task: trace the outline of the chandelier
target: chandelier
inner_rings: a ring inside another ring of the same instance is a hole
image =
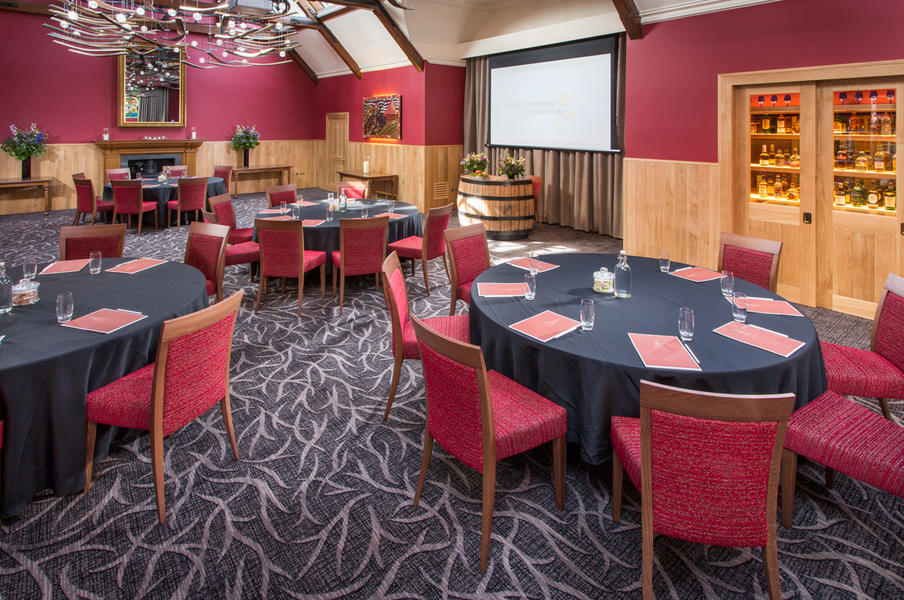
[[[179,5],[177,0],[140,1],[66,0],[60,5],[50,4],[51,22],[43,25],[51,30],[48,35],[55,42],[78,54],[97,57],[158,54],[167,51],[180,52],[181,61],[194,68],[240,67],[288,64],[287,53],[300,45],[296,36],[300,30],[290,19],[298,11],[291,0],[229,0],[214,4],[197,2],[193,5]]]

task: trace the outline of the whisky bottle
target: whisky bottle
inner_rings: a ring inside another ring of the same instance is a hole
[[[783,198],[788,198],[791,185],[789,177],[784,177],[783,175],[781,183],[781,194]]]
[[[775,164],[775,146],[774,144],[770,144],[769,157],[769,164],[774,166]]]
[[[788,158],[788,164],[793,167],[800,167],[800,157],[798,153],[798,149],[794,147],[792,152]]]
[[[799,201],[799,190],[797,184],[792,181],[789,185],[787,193],[787,198],[791,201]]]
[[[785,158],[786,157],[780,147],[775,154],[775,166],[785,166],[786,163]]]
[[[763,144],[761,153],[759,159],[759,164],[765,166],[769,165],[769,155],[767,151],[767,147],[766,144]]]
[[[835,118],[833,124],[833,132],[837,134],[841,134],[846,133],[847,126],[840,114],[835,113]]]
[[[868,171],[870,166],[871,161],[866,152],[864,151],[860,151],[856,158],[855,165],[855,170],[860,171]]]
[[[880,145],[874,155],[873,162],[873,171],[884,171],[886,164],[886,153]]]
[[[783,134],[787,133],[786,128],[786,120],[785,115],[780,114],[776,120],[776,134]]]
[[[776,198],[782,198],[782,191],[783,187],[782,184],[782,180],[780,176],[777,176],[774,182],[774,189],[773,193]]]
[[[774,197],[774,181],[770,177],[767,181],[766,187],[767,197]]]
[[[895,184],[894,180],[889,182],[884,194],[884,209],[887,211],[896,211],[896,193]]]
[[[835,160],[835,169],[842,169],[846,168],[847,162],[846,150],[843,144],[839,144],[838,149],[836,153]]]
[[[851,205],[857,207],[863,207],[866,203],[866,197],[865,199],[866,190],[863,181],[855,180],[851,192]]]
[[[880,135],[893,135],[893,130],[892,119],[889,113],[885,111],[880,119]]]
[[[837,207],[842,207],[846,205],[845,187],[844,182],[836,181],[834,185],[834,205]]]
[[[762,133],[772,133],[772,118],[768,115],[762,117],[761,123]]]
[[[757,190],[758,194],[761,198],[766,198],[768,194],[767,185],[765,176],[759,175],[757,180],[758,184]]]
[[[870,209],[877,209],[881,207],[882,196],[877,184],[875,181],[873,181],[867,193],[867,204]]]
[[[758,125],[755,120],[751,120],[750,123],[750,134],[757,134],[758,132]]]
[[[800,122],[798,116],[792,116],[791,125],[791,132],[794,134],[800,134]]]

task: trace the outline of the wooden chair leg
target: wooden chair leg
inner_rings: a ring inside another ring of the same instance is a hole
[[[221,408],[222,416],[226,430],[230,440],[234,455],[236,460],[240,460],[239,454],[236,441],[231,413],[231,407],[229,394],[227,389],[227,393],[221,401]]]
[[[446,254],[444,252],[442,255],[444,267],[445,273],[446,271],[447,279],[451,281],[449,273],[449,268]]]
[[[450,305],[449,316],[454,316],[457,302],[457,290],[453,288],[451,291],[451,300]]]
[[[793,511],[793,507],[796,483],[797,465],[797,454],[784,448],[782,458],[782,463],[781,467],[782,471],[781,493],[782,507],[782,526],[788,529],[792,529]]]
[[[285,294],[286,292],[286,278],[282,277],[284,278],[281,278],[281,283],[280,294]]]
[[[91,225],[93,225],[95,224],[97,212],[95,211],[94,210],[91,214]]]
[[[86,483],[83,492],[87,492],[91,487],[93,475],[93,464],[96,439],[96,423],[89,421],[88,420],[86,428]]]
[[[825,467],[825,486],[830,489],[835,487],[835,476],[836,474],[834,470],[828,467]]]
[[[559,510],[563,510],[565,506],[565,470],[566,448],[566,438],[564,435],[552,441],[553,450],[554,468],[554,479],[556,494],[556,505]]]
[[[320,265],[320,281],[321,293],[321,297],[325,297],[325,264]]]
[[[493,516],[495,494],[496,476],[496,462],[484,463],[483,477],[482,520],[481,551],[480,556],[480,571],[482,574],[486,572],[487,567]]]
[[[422,257],[421,263],[425,284],[425,286],[428,296],[430,295],[430,289],[428,271],[428,261]]]
[[[340,278],[339,296],[340,314],[341,316],[343,312],[344,292],[344,286],[346,277],[344,271]]]
[[[416,272],[416,263],[417,263],[416,259],[412,258],[410,260],[411,272],[411,276],[414,276]]]
[[[139,237],[141,234],[142,225],[143,219],[143,212],[139,212],[136,216],[138,222],[137,225],[137,233]]]
[[[767,543],[763,550],[763,558],[766,583],[769,594],[771,600],[781,600],[781,595],[780,578],[778,566],[777,539],[774,531],[767,535]]]
[[[181,207],[177,207],[177,230],[181,231]]]
[[[153,211],[155,223],[155,229],[159,229],[159,217],[158,212],[159,211],[155,210]]]
[[[642,495],[642,502],[644,505],[642,511],[642,596],[643,600],[653,600],[653,549],[654,533],[652,523],[652,499]]]
[[[163,465],[164,461],[163,446],[163,437],[161,429],[156,431],[151,431],[151,454],[154,477],[156,501],[157,503],[159,523],[164,525],[166,521],[164,489],[164,480]]]
[[[400,353],[395,359],[389,395],[384,413],[383,420],[386,421],[388,417],[394,398],[398,386],[403,359]]]
[[[335,298],[336,294],[337,274],[338,268],[334,265],[333,264],[332,273],[332,296]]]
[[[612,518],[615,523],[619,523],[621,519],[623,475],[623,465],[613,449],[612,456],[612,470],[613,474],[612,485]]]
[[[433,439],[429,432],[428,424],[425,424],[421,467],[413,504],[414,507],[417,507],[422,493],[426,472],[431,458],[433,443]]]
[[[883,416],[888,420],[892,420],[892,418],[888,401],[886,398],[880,398],[879,400]]]
[[[78,224],[79,223],[79,219],[81,215],[81,214],[77,209],[75,215],[72,225],[74,226]]]
[[[264,288],[267,286],[268,279],[267,276],[260,275],[258,282],[259,284],[258,288],[258,292],[253,311],[257,312],[263,293]]]
[[[299,317],[301,316],[303,296],[304,278],[304,274],[303,272],[299,274],[298,283],[298,305],[297,316]]]
[[[376,290],[380,292],[381,286],[381,273],[377,272],[379,273],[375,273],[376,286]]]

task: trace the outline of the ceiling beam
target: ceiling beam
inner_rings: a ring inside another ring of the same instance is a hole
[[[321,34],[322,36],[333,49],[359,81],[362,77],[360,67],[332,32],[323,23],[318,21],[315,27]]]
[[[288,55],[305,73],[312,81],[315,85],[319,85],[319,80],[316,74],[301,56],[294,47],[288,54]]]
[[[378,2],[374,2],[375,6],[371,9],[373,13],[386,29],[415,68],[421,73],[424,69],[424,60],[418,51],[401,29],[395,22],[382,4]]]
[[[42,15],[50,15],[49,6],[50,5],[31,2],[21,1],[11,1],[4,0],[0,2],[0,10]]]
[[[634,0],[612,0],[627,34],[630,39],[641,39],[643,36],[643,30],[640,16]]]
[[[320,21],[326,21],[346,14],[355,10],[355,7],[346,6],[342,8],[329,13],[320,17]]]

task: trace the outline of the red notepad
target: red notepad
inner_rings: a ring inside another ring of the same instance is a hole
[[[803,342],[773,331],[732,321],[714,330],[714,332],[738,341],[779,355],[787,358],[806,344]]]
[[[284,211],[279,208],[270,208],[261,211],[261,214],[282,214],[286,211]]]
[[[547,310],[539,314],[510,325],[511,328],[540,341],[545,342],[565,334],[579,327],[580,322],[554,312]]]
[[[542,273],[560,267],[557,265],[545,262],[535,258],[534,265],[538,272]],[[526,257],[508,261],[509,264],[522,269],[529,270],[531,269],[530,264],[530,259]]]
[[[315,227],[323,223],[325,221],[322,219],[319,220],[315,219],[306,219],[302,221],[302,223],[304,227]]]
[[[721,278],[721,273],[699,267],[688,267],[669,272],[671,275],[695,282],[703,282]]]
[[[292,220],[293,218],[292,216],[288,215],[280,215],[282,216],[267,217],[263,220],[272,220],[281,221]]]
[[[499,283],[481,282],[477,284],[477,292],[479,296],[494,297],[507,297],[524,296],[528,289],[526,283]]]
[[[380,217],[387,216],[391,218],[389,219],[400,219],[405,217],[405,215],[401,214],[385,212],[377,215],[376,216],[376,217]]]
[[[38,275],[69,273],[79,271],[87,265],[90,259],[77,259],[73,260],[57,261],[46,266]]]
[[[297,202],[291,203],[296,206],[300,206],[304,207],[305,206],[314,206],[318,205],[317,203],[308,201],[299,201],[301,202]]]
[[[140,320],[147,318],[147,315],[126,311],[103,308],[63,324],[61,326],[107,334],[111,333]]]
[[[747,297],[747,308],[749,312],[778,315],[799,316],[804,316],[795,307],[788,302],[783,300],[770,299],[766,298],[755,298]]]
[[[142,258],[126,262],[106,270],[106,272],[132,274],[163,264],[168,261],[148,258]]]
[[[685,370],[702,370],[681,342],[677,336],[632,333],[628,333],[629,337],[637,352],[646,367],[653,368],[663,368]]]

